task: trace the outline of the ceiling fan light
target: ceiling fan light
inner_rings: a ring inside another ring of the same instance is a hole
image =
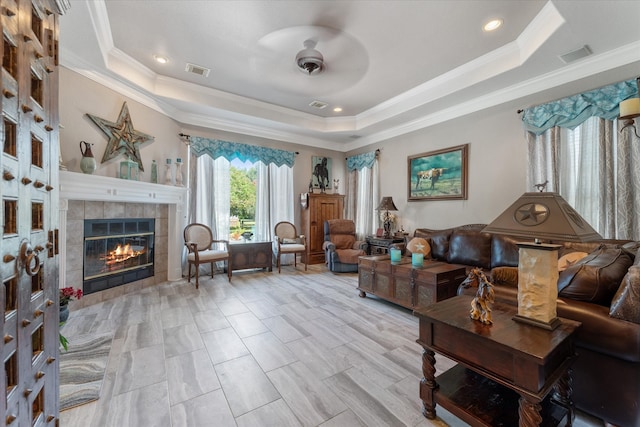
[[[308,40],[304,42],[305,48],[296,54],[296,64],[300,70],[310,75],[320,73],[324,68],[324,59],[322,54],[314,48],[315,46],[315,42]]]

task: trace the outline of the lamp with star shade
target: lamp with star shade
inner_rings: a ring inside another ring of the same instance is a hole
[[[483,232],[508,235],[513,237],[530,238],[533,242],[519,242],[518,285],[518,312],[514,320],[554,330],[560,323],[556,313],[556,307],[558,274],[558,249],[562,246],[554,243],[567,241],[582,242],[603,239],[557,192],[529,192],[522,195],[508,208],[485,228]]]

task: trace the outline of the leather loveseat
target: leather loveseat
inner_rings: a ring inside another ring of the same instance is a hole
[[[640,285],[637,281],[640,264],[639,243],[614,239],[588,243],[550,242],[563,245],[559,250],[559,257],[580,252],[589,254],[559,273],[559,293],[557,311],[558,316],[582,322],[576,338],[576,350],[578,356],[573,366],[573,399],[578,409],[597,417],[608,423],[622,427],[640,427],[640,322],[638,318]],[[465,265],[469,269],[478,266],[491,273],[497,301],[517,305],[517,267],[519,255],[516,242],[523,239],[481,232],[485,225],[473,224],[442,230],[416,229],[413,237],[421,237],[429,242],[432,258],[449,263]],[[632,290],[636,297],[629,311],[636,313],[634,319],[615,318],[620,315],[614,310],[627,290]],[[632,270],[636,279],[632,289],[628,282]],[[475,290],[460,288],[459,293],[475,293]]]

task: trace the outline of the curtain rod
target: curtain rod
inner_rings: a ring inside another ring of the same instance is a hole
[[[187,134],[185,134],[181,132],[181,133],[177,134],[180,135],[178,136],[189,141],[191,136]],[[297,151],[295,153],[297,155],[300,153]]]

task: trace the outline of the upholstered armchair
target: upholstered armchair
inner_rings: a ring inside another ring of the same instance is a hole
[[[352,220],[342,219],[332,219],[324,222],[324,239],[323,248],[325,252],[325,260],[330,271],[335,272],[358,272],[358,257],[366,255],[367,243],[363,241],[356,240],[355,228],[355,224]]]
[[[289,222],[283,221],[276,224],[274,228],[274,250],[277,262],[278,272],[279,274],[281,271],[281,256],[285,254],[293,254],[294,260],[294,267],[297,267],[297,253],[306,253],[306,240],[304,235],[298,235],[295,225]],[[305,263],[305,272],[307,269],[307,263]]]
[[[232,271],[228,240],[217,240],[213,239],[212,231],[208,226],[198,223],[193,223],[184,228],[184,234],[185,245],[188,251],[187,257],[188,265],[188,280],[190,283],[191,275],[191,266],[195,265],[195,278],[196,290],[199,286],[199,264],[210,264],[211,272],[211,276],[213,279],[215,267],[214,263],[218,261],[226,261],[228,279],[230,282],[232,275]]]

